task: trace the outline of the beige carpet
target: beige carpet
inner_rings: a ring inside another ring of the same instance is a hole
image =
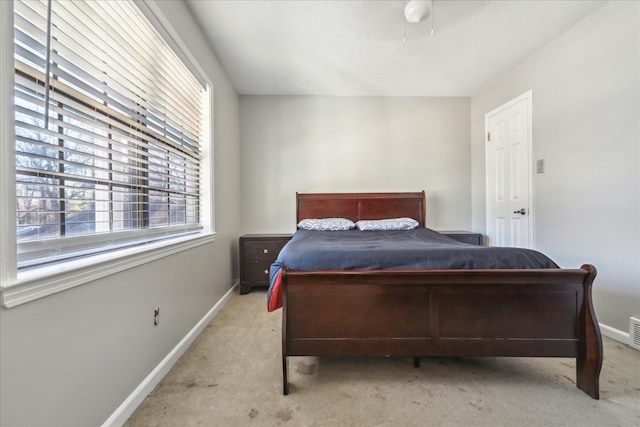
[[[282,396],[281,357],[281,310],[267,314],[265,291],[255,290],[247,295],[234,295],[222,310],[174,367],[131,417],[125,426],[279,426],[630,426],[640,426],[640,352],[610,339],[604,338],[604,362],[600,380],[601,401],[594,400],[575,387],[575,360],[548,358],[444,358],[422,359],[421,368],[413,368],[413,358],[335,358],[293,357],[289,359],[290,395]]]

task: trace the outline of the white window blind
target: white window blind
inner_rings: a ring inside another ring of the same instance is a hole
[[[206,112],[206,89],[131,1],[28,1],[14,2],[15,92],[16,216],[19,269],[189,233],[201,229],[201,149]]]

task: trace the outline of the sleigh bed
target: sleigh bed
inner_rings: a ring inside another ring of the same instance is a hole
[[[545,268],[521,269],[415,269],[294,271],[283,267],[279,277],[282,309],[282,347],[283,393],[288,395],[288,356],[411,356],[418,367],[421,357],[437,356],[442,357],[563,357],[576,359],[577,387],[595,399],[599,399],[599,377],[602,361],[602,342],[591,299],[591,287],[597,271],[593,266],[586,264],[578,269]],[[408,217],[417,220],[420,228],[425,226],[425,192],[410,193],[351,193],[297,194],[297,219],[338,217],[352,220]]]

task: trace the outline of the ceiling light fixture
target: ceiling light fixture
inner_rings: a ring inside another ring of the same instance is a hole
[[[427,19],[431,13],[432,9],[432,0],[410,0],[406,5],[404,11],[405,17],[408,22],[413,24],[421,22]]]

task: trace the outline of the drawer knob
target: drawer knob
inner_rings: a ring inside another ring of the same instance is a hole
[[[268,253],[268,249],[263,249],[263,253],[266,254]]]
[[[269,271],[265,269],[264,272],[264,274],[269,274]]]

